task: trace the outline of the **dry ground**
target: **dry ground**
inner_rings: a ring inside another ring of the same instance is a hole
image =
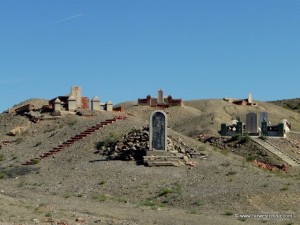
[[[191,147],[204,152],[209,156],[206,160],[191,159],[198,165],[194,168],[183,167],[148,167],[140,166],[131,161],[106,161],[104,157],[94,153],[97,142],[112,137],[117,137],[133,129],[147,125],[151,109],[147,107],[138,107],[131,103],[126,104],[127,112],[133,115],[124,121],[120,121],[111,126],[106,127],[90,137],[79,142],[52,158],[48,158],[33,166],[21,166],[21,163],[48,150],[94,124],[114,116],[109,113],[103,112],[93,117],[68,116],[60,119],[40,122],[36,124],[29,124],[25,117],[0,114],[1,136],[0,141],[7,140],[16,141],[0,149],[1,158],[0,165],[0,224],[58,224],[64,222],[72,224],[212,224],[299,224],[300,194],[299,190],[300,178],[299,170],[290,169],[288,173],[266,171],[258,168],[241,156],[206,145],[186,136],[201,133],[217,134],[221,122],[231,121],[237,110],[242,113],[253,109],[234,106],[220,100],[189,101],[184,108],[174,107],[166,110],[169,116],[170,135],[179,137]],[[286,114],[284,110],[278,109],[270,104],[262,103],[271,113],[270,118],[276,120],[286,115],[298,128],[299,115],[294,113]],[[249,219],[235,218],[235,214],[257,214],[292,215],[294,218],[282,219],[247,218]],[[28,131],[16,137],[10,137],[5,134],[16,125],[28,126]],[[81,223],[75,221],[83,218]],[[211,117],[215,118],[211,125]]]

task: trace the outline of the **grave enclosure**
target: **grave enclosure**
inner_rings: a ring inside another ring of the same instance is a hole
[[[239,121],[234,124],[228,125],[224,123],[221,124],[221,129],[220,134],[223,136],[232,136],[236,134],[240,134],[241,135],[246,134],[250,136],[258,136],[260,135],[272,137],[285,137],[286,133],[290,131],[291,129],[291,125],[287,120],[283,119],[279,124],[275,125],[269,125],[268,122],[268,113],[266,112],[262,112],[260,113],[259,122],[258,119],[258,115],[255,113],[250,112],[246,116],[246,124],[243,124],[243,122]]]

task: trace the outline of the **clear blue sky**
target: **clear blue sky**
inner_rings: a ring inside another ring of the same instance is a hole
[[[96,95],[103,101],[111,100],[115,103],[144,97],[149,94],[155,96],[158,89],[162,88],[166,95],[171,94],[174,98],[195,99],[232,97],[245,98],[250,91],[256,100],[270,100],[299,97],[300,71],[300,0],[159,0],[9,0],[0,0],[0,112],[27,98],[43,98],[48,99],[68,93],[72,85],[82,86],[84,96],[92,97]]]

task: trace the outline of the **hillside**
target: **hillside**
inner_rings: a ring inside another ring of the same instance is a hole
[[[286,99],[274,101],[270,101],[270,103],[274,104],[287,109],[300,113],[300,98],[295,98],[293,99]]]
[[[239,148],[220,149],[216,145],[204,144],[191,137],[197,134],[204,134],[217,136],[222,122],[230,123],[231,119],[251,111],[259,112],[260,108],[245,106],[236,106],[222,100],[196,100],[185,102],[185,107],[171,107],[165,110],[168,116],[169,135],[180,140],[190,147],[208,155],[207,159],[190,159],[197,167],[183,166],[179,167],[147,167],[138,165],[133,161],[107,161],[105,157],[96,152],[97,142],[117,139],[133,129],[139,129],[149,124],[149,115],[154,109],[146,106],[138,106],[133,102],[121,103],[127,113],[101,112],[93,116],[86,117],[71,115],[51,120],[42,120],[37,123],[29,122],[26,117],[9,114],[0,114],[0,143],[7,141],[0,150],[0,223],[25,224],[134,224],[200,224],[238,224],[297,224],[300,205],[299,198],[300,177],[298,168],[289,168],[287,173],[276,170],[272,172],[259,168],[245,158],[247,151],[259,152],[259,157],[268,157],[267,153],[250,143]],[[23,166],[22,163],[46,152],[77,134],[98,123],[125,114],[127,119],[118,121],[101,129],[88,137],[79,141],[62,151],[31,166]],[[299,114],[269,103],[259,102],[261,106],[268,110],[270,119],[275,124],[286,117],[295,129],[300,130]],[[294,218],[279,219],[248,218],[250,219],[235,218],[234,214],[278,214],[293,215]],[[24,126],[27,130],[16,136],[8,136],[7,133],[17,126]],[[270,162],[283,163],[274,156],[269,158]],[[278,140],[280,146],[287,147],[289,142]],[[292,139],[300,140],[295,133]]]

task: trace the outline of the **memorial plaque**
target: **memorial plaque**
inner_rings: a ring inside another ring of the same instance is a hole
[[[157,150],[166,151],[167,149],[167,116],[165,112],[160,110],[159,110],[152,112],[150,119],[150,150]]]

